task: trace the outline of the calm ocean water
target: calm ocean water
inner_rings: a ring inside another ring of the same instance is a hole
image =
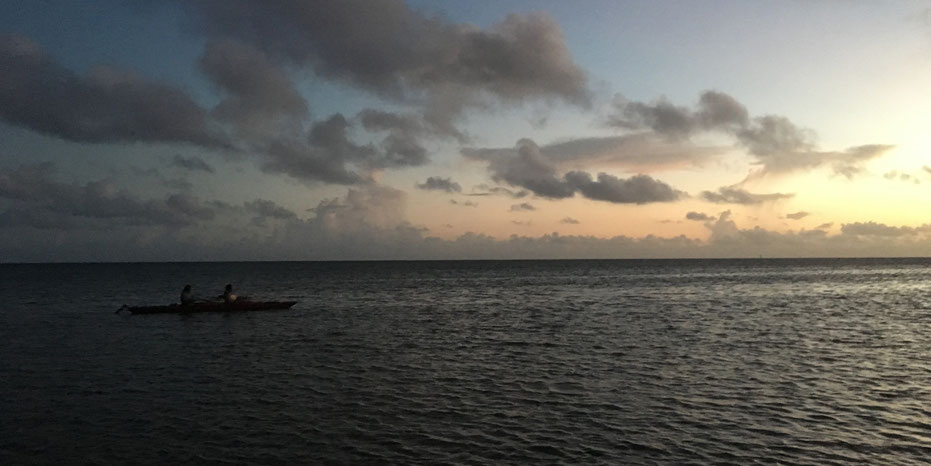
[[[356,463],[559,463],[582,464],[716,463],[917,464],[931,461],[931,260],[917,259],[830,260],[545,261],[0,265],[0,463]],[[203,296],[218,295],[227,281],[254,298],[300,300],[292,310],[233,314],[149,315],[113,314],[119,306],[174,302],[186,282]]]

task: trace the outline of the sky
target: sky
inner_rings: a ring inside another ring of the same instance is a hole
[[[0,262],[251,260],[344,260],[931,256],[931,1],[595,1],[255,0],[127,1],[0,0]]]

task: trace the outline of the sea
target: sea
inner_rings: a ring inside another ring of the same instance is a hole
[[[0,264],[0,464],[864,464],[925,464],[931,461],[931,259],[749,259],[745,260],[653,260],[31,264]],[[134,315],[116,310],[123,306],[175,303],[185,283],[204,298],[221,294],[226,283],[254,299],[300,301],[290,310],[237,313]]]

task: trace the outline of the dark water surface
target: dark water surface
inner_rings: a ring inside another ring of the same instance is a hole
[[[931,459],[931,261],[918,259],[866,260],[605,261],[0,265],[0,464],[35,463],[372,463],[722,463],[921,464]],[[133,315],[112,313],[120,306],[172,302],[186,282],[203,295],[218,295],[227,281],[254,298],[300,300],[292,310],[235,314]]]

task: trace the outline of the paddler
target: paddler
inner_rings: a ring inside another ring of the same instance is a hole
[[[186,284],[183,289],[180,296],[180,300],[182,305],[189,305],[194,303],[195,299],[192,293],[192,287],[190,284]]]
[[[224,293],[222,296],[223,301],[227,304],[232,304],[237,299],[237,295],[233,294],[232,289],[232,284],[226,284]]]

